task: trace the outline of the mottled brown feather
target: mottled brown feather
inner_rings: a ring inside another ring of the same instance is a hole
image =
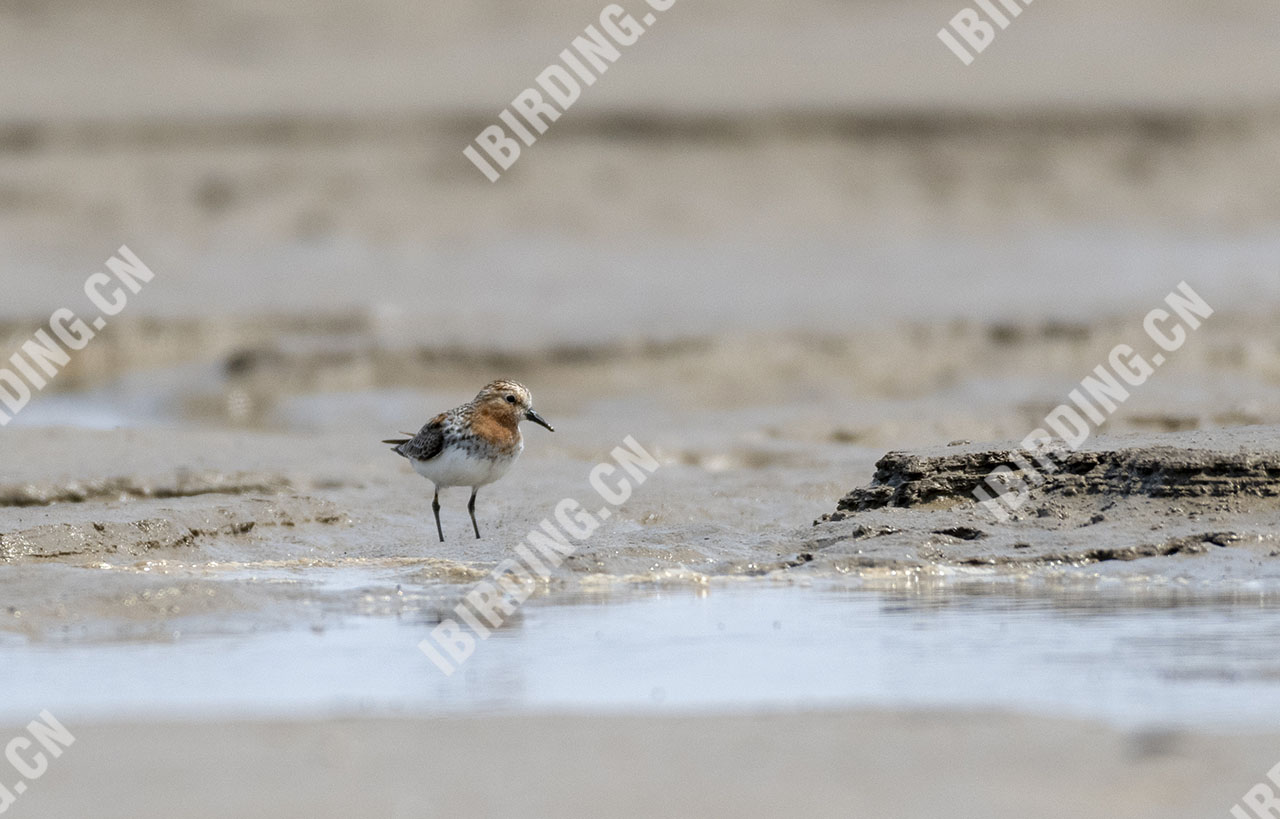
[[[390,440],[383,443],[393,444],[393,451],[403,456],[414,460],[425,461],[435,457],[443,450],[445,437],[443,428],[446,417],[446,413],[442,413],[429,420],[412,439],[400,441]]]

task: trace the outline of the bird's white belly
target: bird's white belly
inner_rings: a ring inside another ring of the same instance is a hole
[[[410,460],[416,472],[435,483],[438,487],[461,486],[481,486],[497,480],[505,474],[514,462],[518,451],[511,456],[495,459],[484,457],[471,457],[461,449],[447,448],[436,457],[427,461]]]

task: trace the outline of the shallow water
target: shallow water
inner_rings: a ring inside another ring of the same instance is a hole
[[[567,711],[710,711],[851,706],[996,708],[1047,715],[1096,718],[1122,726],[1189,726],[1239,730],[1273,729],[1280,714],[1280,606],[1263,602],[1141,606],[1092,594],[1075,600],[958,594],[902,594],[754,584],[579,598],[570,603],[531,603],[505,628],[483,643],[459,672],[447,678],[415,648],[432,626],[425,616],[348,618],[333,626],[218,636],[176,636],[170,643],[61,644],[0,637],[0,663],[6,670],[0,717],[23,718],[44,708],[66,719],[363,714]]]

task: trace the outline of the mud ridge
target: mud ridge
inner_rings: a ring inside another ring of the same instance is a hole
[[[1026,452],[1015,450],[973,451],[954,454],[924,455],[893,451],[879,461],[870,486],[853,490],[838,501],[836,512],[824,520],[841,520],[851,513],[888,507],[908,508],[929,506],[939,508],[977,502],[973,494],[997,468],[1006,467],[1031,487],[1035,499],[1068,498],[1082,495],[1135,496],[1166,498],[1280,497],[1280,453],[1219,452],[1156,446],[1133,449],[1109,449],[1068,452],[1054,458],[1059,471],[1034,475],[1018,466],[1029,461]]]
[[[178,474],[162,480],[149,481],[133,477],[119,477],[91,480],[77,480],[59,483],[0,484],[0,507],[21,507],[46,506],[61,503],[81,503],[100,500],[139,499],[163,499],[189,497],[211,494],[230,495],[259,494],[277,494],[294,488],[290,480],[280,475],[265,473],[243,473],[197,472]]]
[[[140,556],[153,551],[194,547],[201,538],[236,537],[248,535],[259,527],[292,527],[308,523],[341,524],[349,517],[330,502],[301,497],[290,497],[258,501],[247,508],[243,506],[171,513],[164,517],[150,517],[132,521],[67,523],[43,525],[11,533],[0,533],[0,562],[10,562],[21,559],[50,559],[114,555]]]
[[[1187,432],[1099,436],[1078,450],[1055,456],[1059,469],[1033,483],[1026,474],[1015,504],[981,505],[971,493],[996,467],[1018,468],[1018,451],[1010,445],[961,444],[916,452],[891,452],[878,462],[871,484],[849,492],[796,546],[814,558],[789,570],[810,573],[880,570],[991,570],[995,575],[1057,577],[1073,573],[1093,576],[1176,579],[1178,583],[1270,582],[1280,576],[1280,547],[1280,426],[1257,426]]]
[[[684,142],[739,142],[767,137],[778,139],[830,136],[851,140],[922,139],[934,140],[1003,134],[1010,137],[1113,134],[1161,142],[1182,141],[1222,132],[1232,133],[1267,127],[1276,117],[1274,110],[1246,108],[1209,109],[1169,106],[1022,110],[1014,112],[952,111],[890,107],[869,110],[796,108],[759,111],[741,110],[716,113],[677,111],[640,106],[585,113],[559,128],[575,138]],[[489,124],[489,111],[455,110],[380,115],[376,121],[350,115],[296,112],[250,115],[137,117],[131,120],[86,119],[61,121],[11,117],[0,122],[0,154],[35,154],[49,151],[203,149],[249,146],[288,148],[347,145],[356,141],[374,144],[415,143],[424,139],[469,137]]]

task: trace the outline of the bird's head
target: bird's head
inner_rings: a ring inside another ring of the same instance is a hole
[[[485,386],[477,395],[474,402],[476,407],[513,425],[517,425],[522,420],[528,420],[538,424],[554,432],[554,428],[533,409],[531,393],[525,386],[517,382],[506,380],[497,380]]]

